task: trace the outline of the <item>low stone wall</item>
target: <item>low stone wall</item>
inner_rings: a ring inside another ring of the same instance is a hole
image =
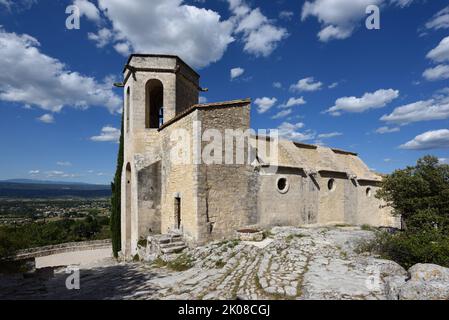
[[[90,250],[105,249],[111,247],[111,239],[106,239],[104,240],[100,240],[77,242],[73,242],[46,246],[27,249],[22,250],[18,251],[15,257],[16,260],[28,259],[63,253],[69,252]]]

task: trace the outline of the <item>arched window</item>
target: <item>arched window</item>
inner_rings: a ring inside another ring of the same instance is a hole
[[[159,128],[163,123],[163,86],[162,82],[156,79],[152,79],[147,82],[146,87],[146,95],[145,118],[145,128]]]
[[[126,131],[129,132],[129,126],[130,120],[129,122],[130,116],[130,88],[128,87],[126,91],[125,104],[125,106],[126,110],[125,109],[126,117]]]

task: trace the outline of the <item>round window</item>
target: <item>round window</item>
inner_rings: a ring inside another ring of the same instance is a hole
[[[366,190],[366,195],[367,197],[371,197],[372,195],[372,190],[369,186]]]
[[[280,193],[286,193],[288,191],[289,187],[289,185],[287,179],[283,177],[279,178],[278,177],[277,184],[277,188]]]
[[[330,191],[334,191],[336,187],[336,184],[334,179],[329,179],[328,184],[328,190]]]

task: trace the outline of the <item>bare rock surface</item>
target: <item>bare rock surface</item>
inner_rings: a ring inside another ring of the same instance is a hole
[[[0,299],[222,299],[420,299],[449,298],[448,269],[437,266],[418,265],[410,269],[411,276],[400,266],[394,262],[377,258],[369,254],[359,254],[354,251],[358,242],[373,237],[373,232],[350,227],[316,228],[274,227],[270,232],[268,240],[264,240],[263,245],[255,245],[251,242],[233,241],[214,242],[194,249],[187,249],[169,264],[156,261],[152,263],[145,262],[119,263],[112,259],[107,259],[80,269],[80,290],[69,290],[64,286],[67,275],[64,268],[56,269],[52,278],[46,279],[15,277],[0,277],[1,290]],[[185,263],[187,270],[181,271],[173,271],[173,265],[181,265]]]

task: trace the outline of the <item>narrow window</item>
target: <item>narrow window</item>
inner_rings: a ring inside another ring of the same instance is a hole
[[[158,128],[164,123],[163,114],[163,87],[162,82],[156,79],[152,79],[147,82],[146,87],[146,94],[145,117],[145,128]]]
[[[334,179],[329,179],[328,184],[328,190],[330,191],[334,191],[336,188],[336,184]]]
[[[174,205],[175,227],[176,229],[180,229],[181,227],[181,198],[177,197],[175,197]]]
[[[367,197],[371,197],[372,195],[372,191],[370,187],[369,186],[366,190],[366,195]]]

